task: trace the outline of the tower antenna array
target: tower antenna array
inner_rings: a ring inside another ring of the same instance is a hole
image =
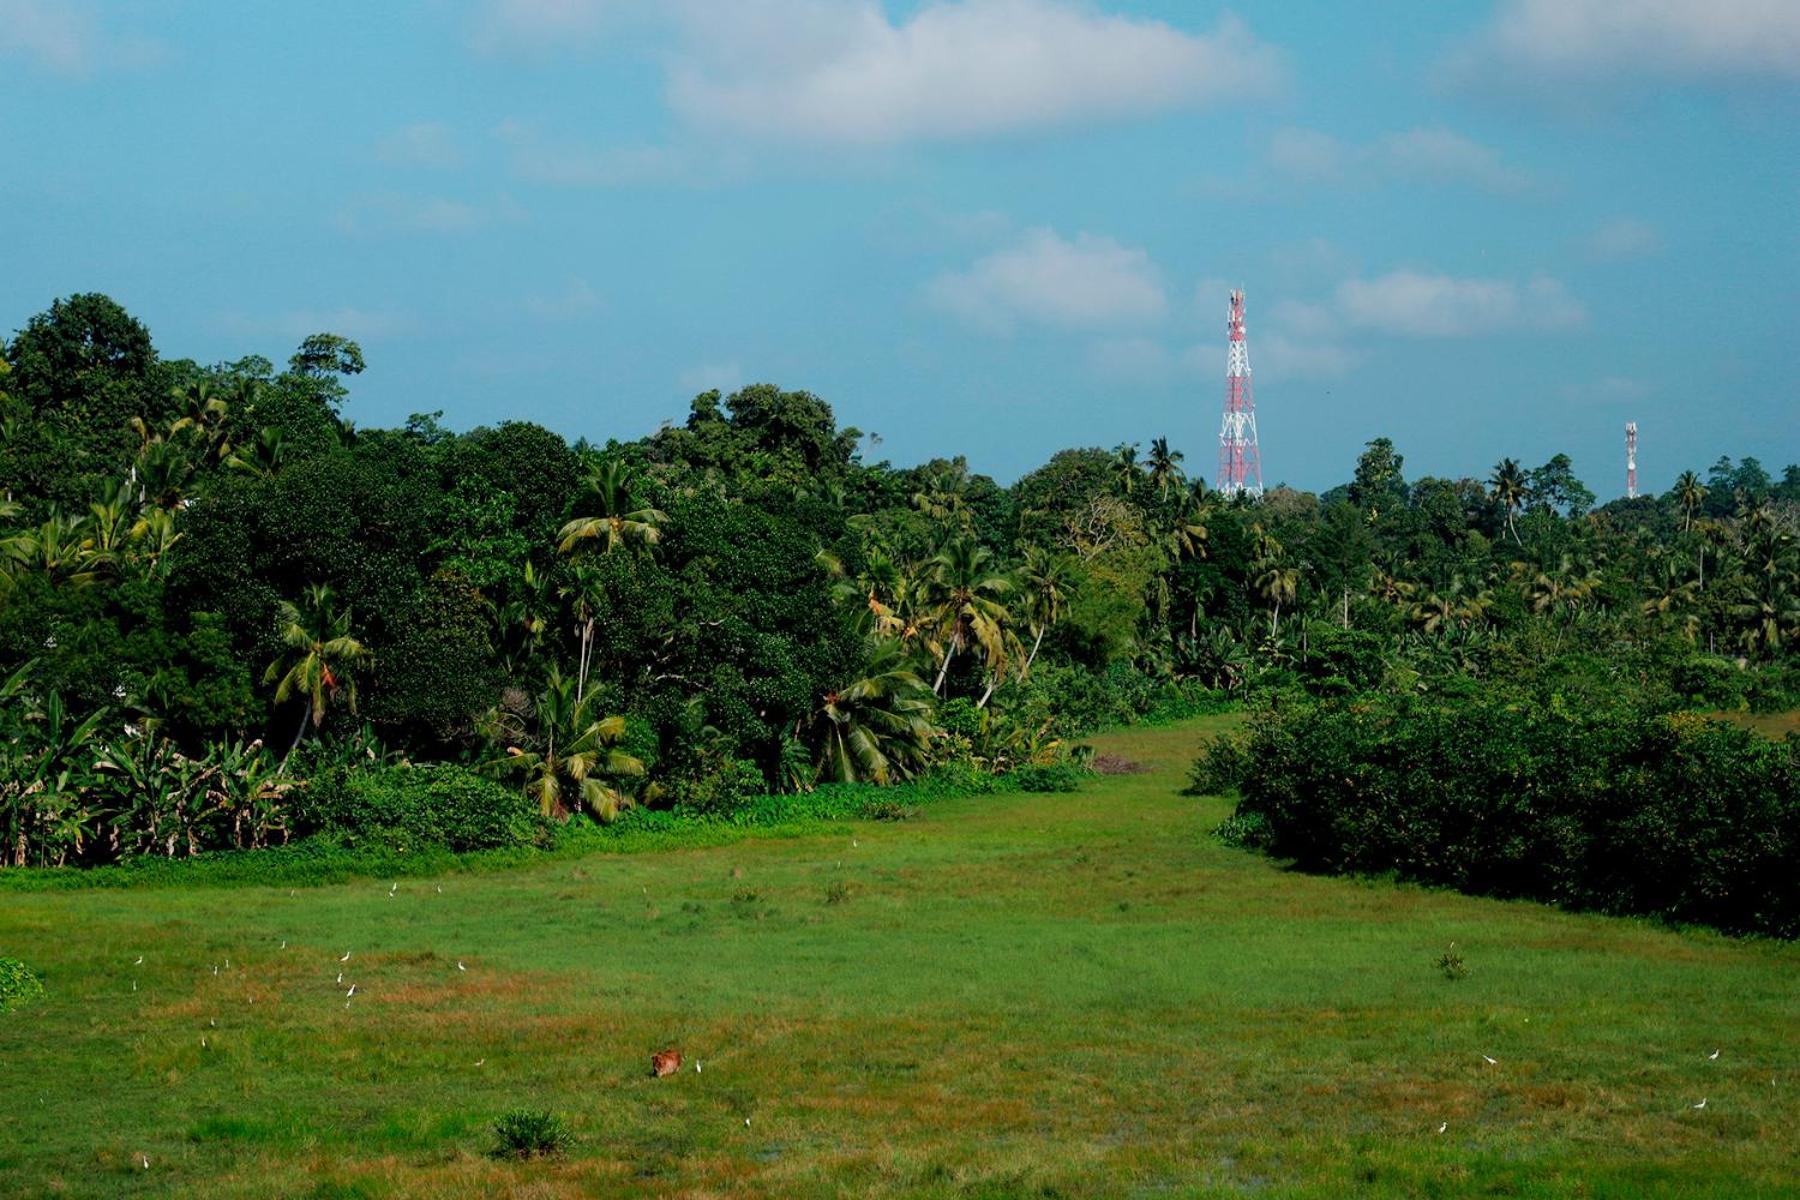
[[[1627,482],[1627,499],[1637,498],[1637,461],[1636,457],[1638,428],[1634,421],[1626,423],[1625,432]]]
[[[1219,468],[1215,488],[1228,499],[1246,492],[1253,497],[1260,497],[1264,491],[1261,471],[1251,372],[1245,335],[1243,290],[1233,290],[1230,294],[1228,317],[1228,364],[1225,399],[1220,434]]]

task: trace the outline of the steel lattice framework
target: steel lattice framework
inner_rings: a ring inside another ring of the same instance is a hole
[[[1635,499],[1637,495],[1637,464],[1636,457],[1638,428],[1636,422],[1628,422],[1625,427],[1626,441],[1627,499]]]
[[[1244,295],[1240,289],[1230,293],[1228,320],[1229,349],[1226,394],[1220,432],[1219,470],[1215,486],[1227,499],[1243,493],[1260,498],[1264,490],[1261,470],[1251,371],[1245,334]]]

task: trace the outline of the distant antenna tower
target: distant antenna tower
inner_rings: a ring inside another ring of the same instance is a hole
[[[1229,350],[1226,394],[1220,434],[1219,470],[1215,487],[1228,499],[1243,493],[1259,498],[1264,491],[1253,397],[1251,368],[1248,359],[1244,317],[1244,294],[1240,289],[1230,292],[1228,319]]]
[[[1627,499],[1637,498],[1637,462],[1636,457],[1638,428],[1636,422],[1628,422],[1625,427],[1626,464],[1627,474]]]

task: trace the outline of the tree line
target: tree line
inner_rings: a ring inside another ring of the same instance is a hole
[[[806,790],[823,781],[892,783],[953,760],[991,771],[1055,759],[1087,727],[1206,698],[1288,687],[1317,695],[1506,680],[1559,663],[1574,678],[1618,677],[1699,703],[1768,702],[1791,691],[1800,466],[1774,480],[1753,458],[1684,474],[1670,494],[1598,506],[1563,454],[1534,469],[1503,457],[1484,479],[1407,478],[1393,442],[1371,441],[1345,484],[1319,495],[1285,488],[1226,502],[1164,440],[1062,451],[1009,487],[971,471],[961,455],[904,468],[867,458],[873,443],[810,393],[760,385],[696,396],[686,419],[636,441],[574,442],[522,420],[455,433],[424,413],[393,429],[358,429],[342,412],[365,358],[356,343],[328,333],[306,338],[282,368],[257,355],[213,366],[159,355],[145,327],[104,295],[58,299],[0,350],[0,862],[58,863],[263,844],[291,836],[309,778],[362,764],[453,763],[508,781],[550,818]]]

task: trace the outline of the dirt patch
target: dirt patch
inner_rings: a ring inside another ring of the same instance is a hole
[[[1096,756],[1091,763],[1092,769],[1099,774],[1110,776],[1140,774],[1151,769],[1144,764],[1116,754],[1104,753]]]

